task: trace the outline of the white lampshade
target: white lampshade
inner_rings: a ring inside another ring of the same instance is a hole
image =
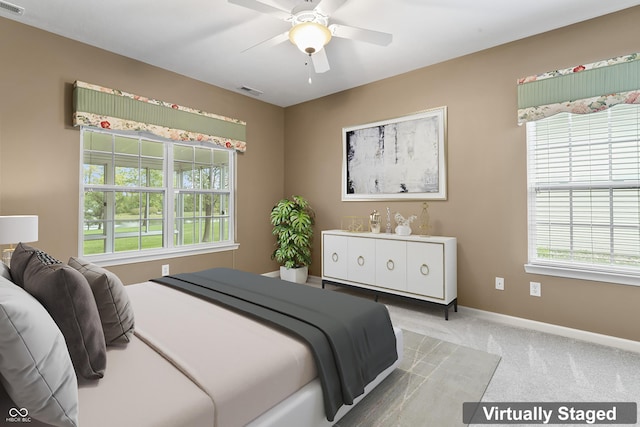
[[[17,215],[15,216],[0,216],[0,244],[15,244],[21,242],[33,242],[38,240],[38,216],[34,215]]]
[[[9,267],[13,252],[13,244],[24,242],[33,242],[38,240],[38,216],[32,215],[17,215],[15,216],[0,216],[0,244],[10,244],[11,248],[3,250],[2,257],[2,261]]]
[[[303,22],[296,25],[289,31],[289,40],[293,43],[303,52],[310,55],[321,50],[331,39],[331,32],[326,26],[313,22]]]

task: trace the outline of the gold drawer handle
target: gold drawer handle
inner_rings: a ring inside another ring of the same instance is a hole
[[[386,264],[387,269],[391,271],[393,271],[395,267],[394,261],[390,259],[389,259]]]
[[[364,258],[363,256],[359,256],[357,259],[357,262],[359,266],[363,266],[365,262]]]
[[[424,264],[422,264],[420,268],[420,271],[422,275],[429,275],[429,269],[428,265]]]
[[[334,252],[332,255],[332,258],[333,262],[337,262],[339,258],[337,253]]]

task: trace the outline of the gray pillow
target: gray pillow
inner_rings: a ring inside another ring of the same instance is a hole
[[[28,416],[43,422],[57,426],[78,426],[78,393],[76,375],[62,333],[49,314],[41,304],[24,290],[0,276],[0,380],[7,393],[17,408],[28,410]],[[2,417],[8,416],[3,412]]]
[[[106,346],[99,314],[93,294],[87,280],[76,270],[64,264],[42,251],[20,243],[14,253],[20,261],[20,268],[22,268],[22,259],[26,260],[21,276],[24,284],[24,289],[36,298],[45,307],[60,329],[66,341],[70,356],[77,374],[86,379],[98,379],[103,377],[106,366]]]
[[[134,331],[134,316],[133,309],[123,283],[115,274],[107,270],[80,258],[70,257],[68,264],[80,272],[87,280],[93,293],[98,309],[107,346],[115,344],[125,344],[129,342]]]
[[[28,251],[24,248],[34,249],[29,246],[21,243],[19,243],[15,249],[12,256],[10,272],[11,276],[11,281],[21,287],[24,287],[24,283],[23,279],[24,271],[28,262],[33,255],[33,251]]]

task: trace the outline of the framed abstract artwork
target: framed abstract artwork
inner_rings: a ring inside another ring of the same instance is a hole
[[[445,106],[393,119],[343,128],[342,201],[419,199],[446,200],[447,196],[446,168],[447,124],[447,111]]]

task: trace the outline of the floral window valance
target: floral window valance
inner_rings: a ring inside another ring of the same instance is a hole
[[[246,123],[242,121],[140,96],[79,81],[74,82],[73,102],[73,126],[88,126],[111,129],[148,132],[158,136],[174,140],[208,142],[242,152],[246,151]]]
[[[603,110],[622,103],[631,104],[640,104],[640,54],[636,53],[590,64],[580,65],[567,69],[553,71],[538,75],[525,77],[518,80],[518,124],[545,118],[563,112],[578,114],[586,114]]]

